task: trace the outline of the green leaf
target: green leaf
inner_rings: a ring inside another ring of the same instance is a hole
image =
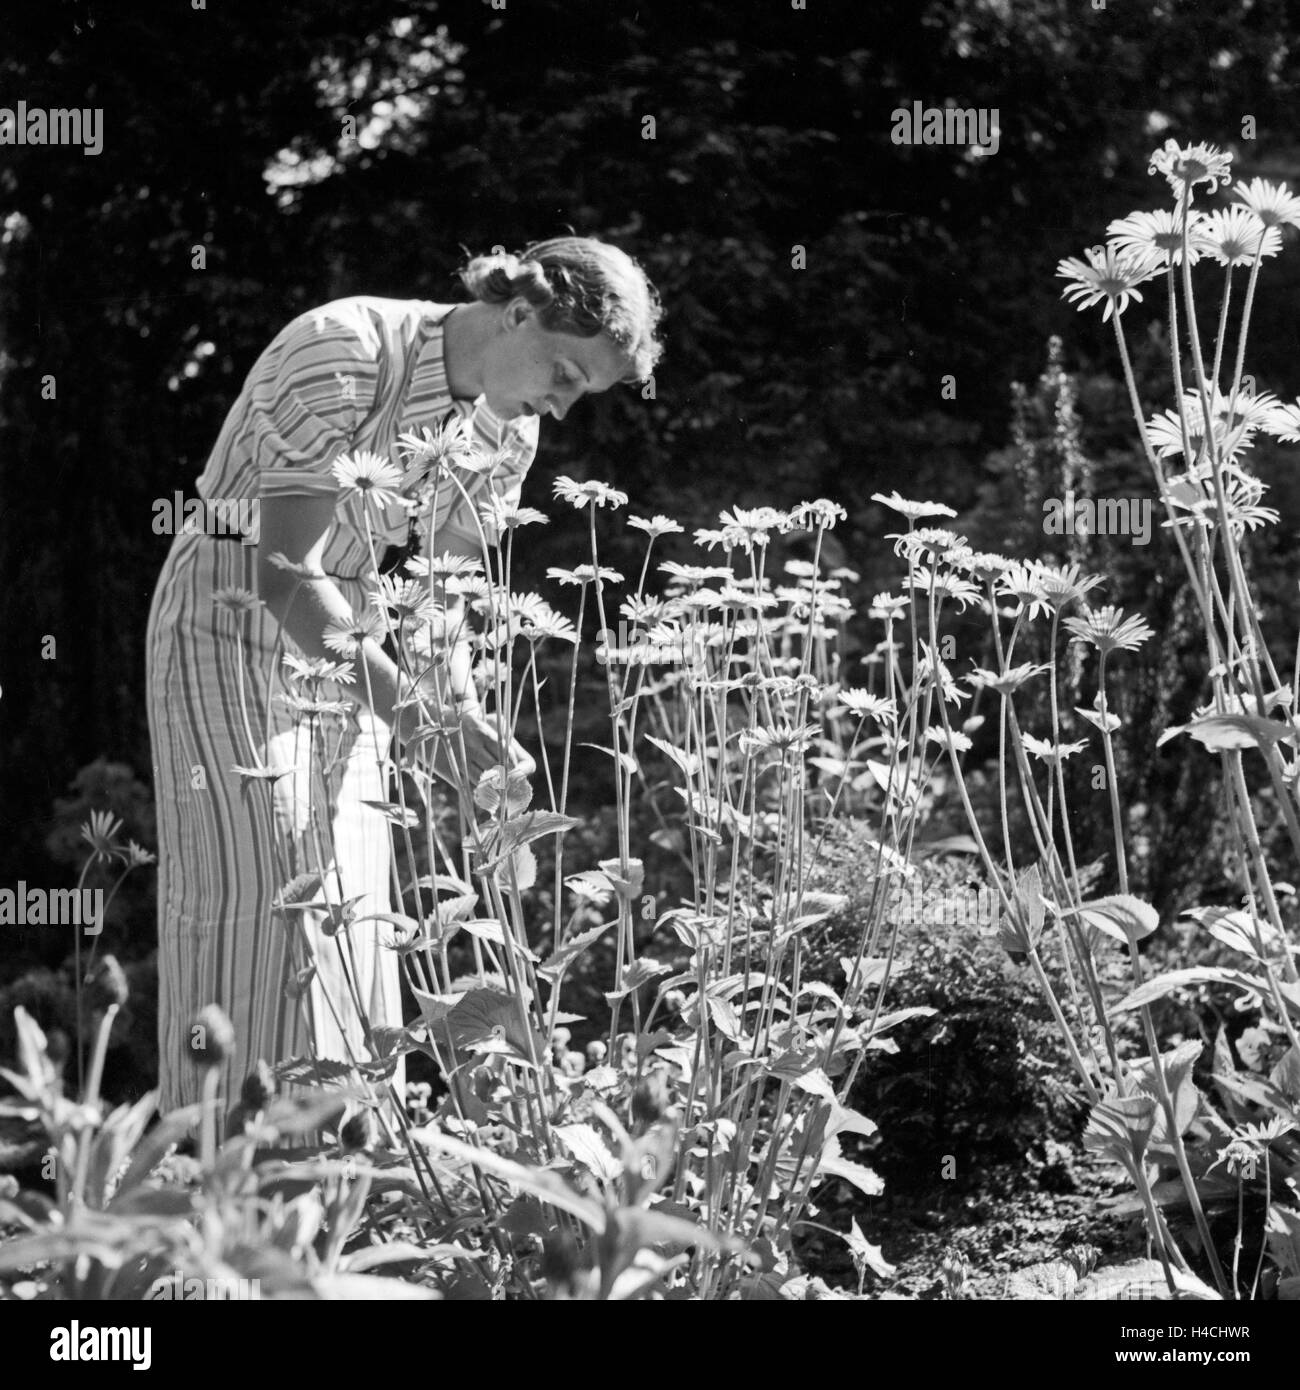
[[[526,775],[518,772],[507,772],[498,766],[486,770],[481,776],[473,794],[475,804],[490,813],[496,812],[504,802],[508,818],[518,816],[530,804],[532,797],[532,787]]]
[[[558,979],[571,963],[580,956],[616,923],[600,924],[567,940],[542,964],[538,967],[537,973],[549,979]]]
[[[1195,1117],[1200,1101],[1200,1094],[1193,1079],[1193,1068],[1203,1049],[1200,1039],[1193,1039],[1160,1056],[1160,1063],[1171,1100],[1178,1134],[1184,1133]],[[1150,1057],[1133,1062],[1130,1073],[1143,1093],[1151,1096],[1156,1105],[1150,1144],[1166,1146],[1171,1142],[1168,1130],[1168,1119],[1163,1105],[1159,1103],[1153,1065]]]
[[[644,866],[639,858],[629,857],[625,862],[617,858],[598,861],[598,867],[609,879],[619,897],[631,900],[641,897],[644,886]]]
[[[391,824],[403,828],[412,829],[420,827],[419,814],[411,807],[385,801],[363,799],[362,804],[381,813]]]
[[[1084,1148],[1093,1151],[1099,1151],[1126,1161],[1139,1162],[1152,1132],[1156,1117],[1157,1104],[1149,1094],[1121,1097],[1115,1096],[1094,1105],[1089,1115],[1083,1138]]]
[[[798,1088],[836,1105],[836,1095],[829,1078],[819,1065],[821,1048],[809,1048],[805,1050],[793,1050],[785,1052],[769,1065],[769,1075],[775,1080],[788,1082]]]
[[[658,737],[646,735],[647,741],[663,751],[678,768],[689,778],[698,773],[704,764],[700,754],[693,752],[689,753]]]
[[[880,1247],[871,1245],[864,1236],[855,1218],[852,1218],[850,1232],[842,1236],[849,1248],[856,1270],[868,1269],[879,1278],[886,1279],[891,1278],[896,1272],[896,1267],[887,1262]]]
[[[434,1289],[412,1283],[406,1280],[356,1273],[339,1273],[330,1275],[320,1275],[312,1278],[311,1285],[319,1299],[334,1301],[430,1301],[439,1299],[441,1295]]]
[[[1042,893],[1042,880],[1036,864],[1020,875],[1012,901],[1013,911],[1009,915],[1004,910],[998,914],[998,943],[1007,953],[1026,954],[1036,947],[1042,933],[1045,917],[1045,905]]]
[[[1092,927],[1125,944],[1145,938],[1157,929],[1160,917],[1151,905],[1131,895],[1116,894],[1081,903],[1078,908],[1061,908],[1061,915],[1072,915],[1080,917],[1086,926]]]
[[[494,877],[498,885],[509,892],[512,886],[522,893],[535,886],[537,875],[537,864],[536,857],[528,846],[522,845],[517,847],[495,864]]]
[[[590,870],[572,874],[563,881],[579,899],[599,906],[607,902],[614,892],[614,886],[608,875],[598,870]]]
[[[503,826],[492,826],[484,838],[490,863],[485,867],[492,867],[513,851],[547,835],[561,833],[581,824],[578,819],[549,811],[539,810],[507,820]]]
[[[869,1023],[864,1024],[858,1032],[864,1043],[879,1036],[888,1030],[909,1019],[929,1017],[936,1014],[937,1010],[930,1006],[910,1006],[881,1016],[877,1019],[874,1027],[869,1030]]]
[[[872,1170],[864,1165],[845,1158],[841,1153],[838,1140],[835,1136],[831,1136],[817,1168],[817,1179],[839,1178],[849,1183],[868,1196],[879,1196],[884,1190],[883,1180]]]
[[[478,919],[466,921],[460,924],[467,933],[485,942],[506,947],[506,937],[504,925],[498,919]],[[512,937],[510,943],[513,949],[534,962],[537,958],[535,953],[526,945],[519,942]]]
[[[622,1171],[622,1164],[592,1125],[583,1123],[556,1125],[554,1132],[570,1155],[602,1183],[610,1183],[616,1181]]]
[[[1165,973],[1146,982],[1132,991],[1109,1010],[1112,1015],[1143,1007],[1179,989],[1204,984],[1224,984],[1247,990],[1258,996],[1267,990],[1266,982],[1241,970],[1218,967],[1191,967]]]
[[[1193,720],[1186,725],[1169,729],[1160,737],[1162,741],[1184,731],[1210,751],[1240,750],[1254,747],[1262,748],[1282,742],[1295,742],[1297,732],[1295,726],[1255,714],[1235,713],[1214,713]]]
[[[298,1084],[344,1080],[352,1076],[351,1064],[326,1058],[314,1059],[308,1056],[301,1056],[278,1062],[273,1068],[273,1072],[278,1080],[287,1084]]]
[[[660,975],[668,972],[671,966],[645,957],[640,957],[625,968],[623,976],[617,989],[606,993],[605,998],[612,1003],[624,997]]]
[[[721,998],[710,992],[705,1001],[708,1016],[718,1030],[732,1042],[739,1042],[746,1036],[739,1016],[735,1008],[728,1000]]]
[[[412,1140],[458,1159],[537,1197],[540,1201],[570,1213],[598,1234],[605,1230],[606,1216],[604,1209],[597,1203],[576,1193],[556,1175],[541,1169],[529,1168],[498,1155],[494,1152],[473,1146],[430,1126],[409,1131]]]

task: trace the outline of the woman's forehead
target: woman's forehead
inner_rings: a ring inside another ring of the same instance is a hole
[[[631,364],[629,354],[604,332],[590,339],[560,332],[548,335],[553,341],[552,356],[556,358],[564,357],[576,362],[588,376],[595,389],[607,389],[625,378]]]

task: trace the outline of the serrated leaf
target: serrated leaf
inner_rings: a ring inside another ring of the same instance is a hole
[[[531,783],[524,773],[512,771],[508,772],[498,766],[487,769],[480,777],[473,794],[474,803],[491,814],[496,812],[504,802],[508,818],[518,816],[531,802],[533,793]]]
[[[306,1055],[284,1060],[274,1065],[273,1073],[278,1080],[287,1084],[297,1084],[321,1081],[325,1082],[349,1079],[354,1071],[350,1064],[326,1058],[314,1059]]]
[[[496,828],[490,837],[491,853],[495,859],[545,836],[569,830],[581,824],[580,819],[545,810],[538,810],[506,821],[503,827]]]
[[[689,779],[702,769],[703,763],[701,756],[694,752],[688,753],[665,740],[652,735],[646,735],[647,741],[661,750]]]
[[[616,923],[600,924],[567,940],[543,963],[538,967],[537,973],[551,979],[557,979],[574,959],[580,956]]]
[[[624,997],[660,975],[670,971],[671,966],[641,956],[624,969],[623,976],[617,989],[606,993],[605,998],[612,1003]]]
[[[441,921],[460,922],[468,919],[477,908],[479,901],[479,895],[473,891],[435,900],[434,906],[430,911],[430,915],[436,914]]]
[[[535,886],[537,875],[537,863],[535,855],[526,844],[517,847],[497,862],[494,872],[495,881],[503,888],[509,890],[512,885],[522,893]]]
[[[527,1057],[529,1038],[520,1020],[520,1008],[516,1000],[505,992],[488,988],[478,988],[467,991],[450,1010],[439,1031],[442,1036],[449,1036],[455,1049],[463,1051],[503,1041],[521,1057]],[[533,1033],[534,1049],[538,1048],[539,1038]]]

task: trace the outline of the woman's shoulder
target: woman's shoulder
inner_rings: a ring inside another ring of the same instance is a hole
[[[353,333],[366,337],[382,336],[387,332],[416,325],[430,319],[438,320],[455,307],[421,299],[401,299],[370,295],[353,295],[338,298],[302,312],[286,326],[286,332],[311,333]]]

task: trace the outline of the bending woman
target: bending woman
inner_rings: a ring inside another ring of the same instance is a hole
[[[388,458],[399,434],[437,428],[458,413],[496,463],[466,485],[476,506],[487,488],[516,498],[537,447],[539,417],[562,419],[579,398],[649,374],[658,356],[656,294],[635,261],[608,243],[568,236],[532,245],[519,258],[497,254],[472,259],[460,275],[475,302],[455,305],[352,296],[303,314],[279,333],[251,369],[196,487],[203,499],[225,502],[224,515],[257,514],[253,534],[232,538],[191,530],[176,536],[154,592],[147,633],[148,703],[158,817],[159,1063],[163,1111],[199,1100],[199,1071],[188,1058],[191,1023],[203,1005],[218,1003],[234,1022],[235,1046],[224,1064],[222,1092],[231,1097],[255,1062],[309,1055],[340,1060],[367,1055],[336,940],[322,928],[320,914],[302,914],[315,971],[298,980],[290,932],[272,907],[286,877],[275,846],[305,831],[310,738],[275,692],[277,647],[308,658],[334,658],[323,638],[328,627],[369,611],[370,549],[341,500],[332,467],[341,454],[369,450]],[[388,801],[387,778],[375,752],[388,747],[402,690],[395,662],[370,638],[355,656],[356,680],[345,692],[363,702],[344,735],[332,831],[339,891],[360,900],[358,914],[390,911],[390,824],[366,802]],[[372,921],[349,928],[357,991],[373,1024],[401,1026],[400,984],[390,927]],[[462,702],[470,769],[501,761],[494,723],[478,711],[468,647],[448,652],[450,682]],[[438,549],[477,557],[479,535],[464,499],[448,486],[434,505]],[[378,544],[407,541],[409,514],[398,502],[378,513]],[[396,735],[413,733],[415,708],[403,705]],[[260,766],[294,771],[277,779],[235,771]],[[302,570],[289,572],[269,560],[279,552]],[[527,755],[515,744],[506,759],[527,765]]]

